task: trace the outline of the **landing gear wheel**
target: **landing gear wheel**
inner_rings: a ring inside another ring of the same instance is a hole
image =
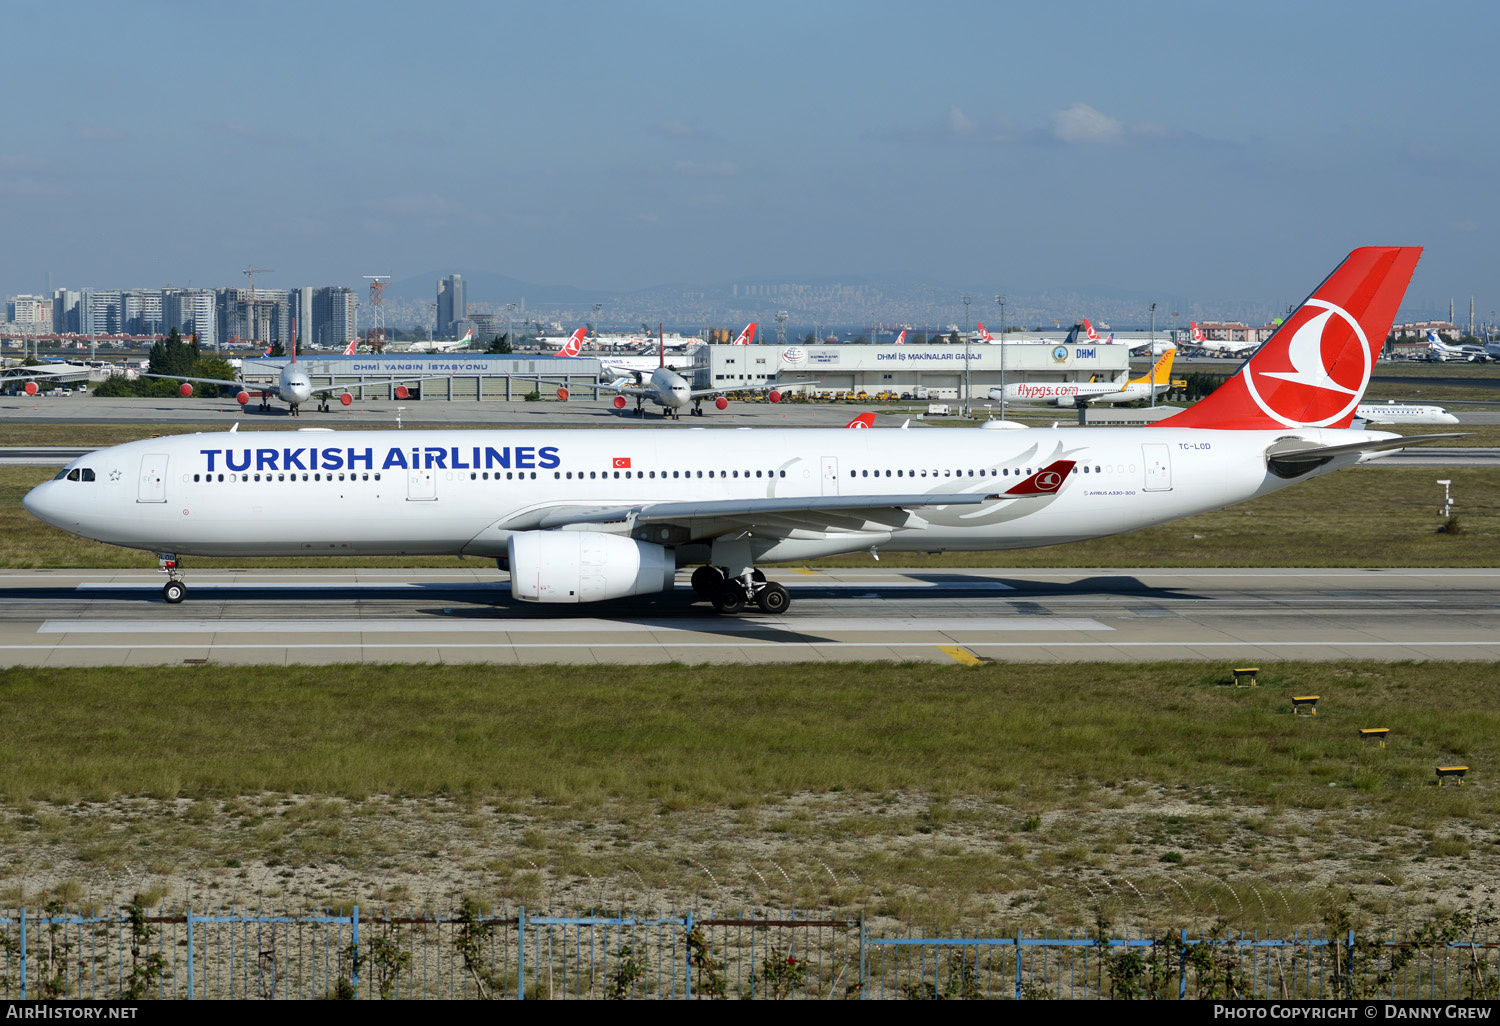
[[[691,586],[696,594],[705,598],[711,598],[723,586],[725,579],[723,572],[716,566],[704,565],[695,569],[691,576]]]
[[[186,594],[186,586],[180,581],[173,580],[166,583],[163,588],[163,598],[169,604],[178,604],[184,601]]]
[[[790,605],[790,596],[787,590],[779,584],[773,582],[765,585],[757,594],[755,598],[756,603],[763,612],[774,615],[784,613]]]
[[[724,614],[735,614],[743,611],[747,600],[743,589],[737,582],[728,582],[712,595],[712,601],[715,611]]]

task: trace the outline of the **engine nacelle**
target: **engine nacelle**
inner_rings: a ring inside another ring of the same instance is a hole
[[[236,394],[235,398],[238,403],[243,406],[247,405],[250,401],[250,397],[247,391],[242,390]]]
[[[568,401],[570,395],[569,390],[565,387],[559,387],[556,392],[557,399],[562,402]]]
[[[512,592],[517,600],[547,603],[581,603],[662,592],[672,589],[676,568],[674,555],[662,546],[613,535],[579,531],[529,531],[512,535],[506,544]]]
[[[27,396],[36,396],[39,390],[37,384],[33,381],[27,381],[24,386],[24,391]]]
[[[346,407],[351,405],[353,401],[353,397],[352,394],[346,391],[340,395],[339,402]]]
[[[722,396],[715,399],[714,404],[717,409],[721,411],[725,410],[729,404],[727,399]]]
[[[395,390],[396,398],[403,400],[409,398],[410,392],[408,388],[404,385],[398,385]]]
[[[612,399],[612,404],[616,410],[624,410],[627,404],[626,398],[622,395],[617,395]]]
[[[179,388],[179,393],[183,398],[191,397],[193,393],[193,387],[191,383],[183,383]]]
[[[774,404],[782,401],[783,395],[779,390],[774,389],[769,392],[768,397],[769,402]]]

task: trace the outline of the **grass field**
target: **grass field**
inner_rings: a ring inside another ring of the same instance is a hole
[[[129,886],[177,901],[251,900],[302,906],[327,901],[448,901],[460,894],[498,902],[562,905],[762,904],[785,908],[859,904],[896,919],[925,924],[1085,924],[1105,899],[1119,920],[1220,919],[1248,928],[1307,926],[1330,897],[1348,894],[1372,921],[1392,922],[1474,898],[1500,871],[1500,794],[1486,781],[1500,762],[1500,721],[1490,665],[1285,664],[1264,668],[1259,689],[1231,689],[1226,666],[1140,665],[938,667],[926,665],[611,668],[318,667],[265,672],[234,667],[0,672],[9,715],[0,723],[2,901],[52,891],[101,895]],[[1474,766],[1466,787],[1434,787],[1436,764]],[[1321,694],[1318,717],[1290,716],[1291,694]],[[1388,749],[1362,745],[1357,728],[1392,726]]]
[[[928,556],[904,554],[897,557],[901,566],[1109,567],[1406,566],[1493,566],[1500,562],[1500,475],[1483,468],[1362,467],[1296,485],[1275,494],[1223,510],[1116,537],[1041,549]],[[86,541],[45,526],[24,512],[19,502],[27,490],[56,472],[48,467],[0,467],[0,566],[13,569],[47,567],[154,568],[152,555]],[[473,566],[451,558],[247,561],[255,566]],[[1438,533],[1442,488],[1434,483],[1439,476],[1450,479],[1462,530],[1457,533]],[[816,566],[874,566],[868,555],[819,560]],[[190,567],[247,566],[246,560],[191,560]]]

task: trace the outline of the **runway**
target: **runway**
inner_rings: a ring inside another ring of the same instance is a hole
[[[536,606],[513,601],[502,574],[491,569],[453,570],[201,571],[187,568],[188,602],[170,607],[161,600],[161,576],[141,571],[11,571],[0,574],[0,664],[11,666],[384,663],[747,663],[866,660],[951,663],[1203,660],[1241,666],[1280,660],[1500,660],[1500,570],[946,570],[888,569],[771,571],[795,597],[789,614],[722,617],[694,598],[682,575],[675,593],[585,606]]]

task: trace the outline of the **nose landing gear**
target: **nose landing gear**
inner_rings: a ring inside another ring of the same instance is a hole
[[[166,574],[169,578],[163,588],[163,598],[169,604],[179,604],[184,601],[187,589],[185,584],[179,578],[180,562],[174,554],[166,553],[158,553],[159,572]]]

